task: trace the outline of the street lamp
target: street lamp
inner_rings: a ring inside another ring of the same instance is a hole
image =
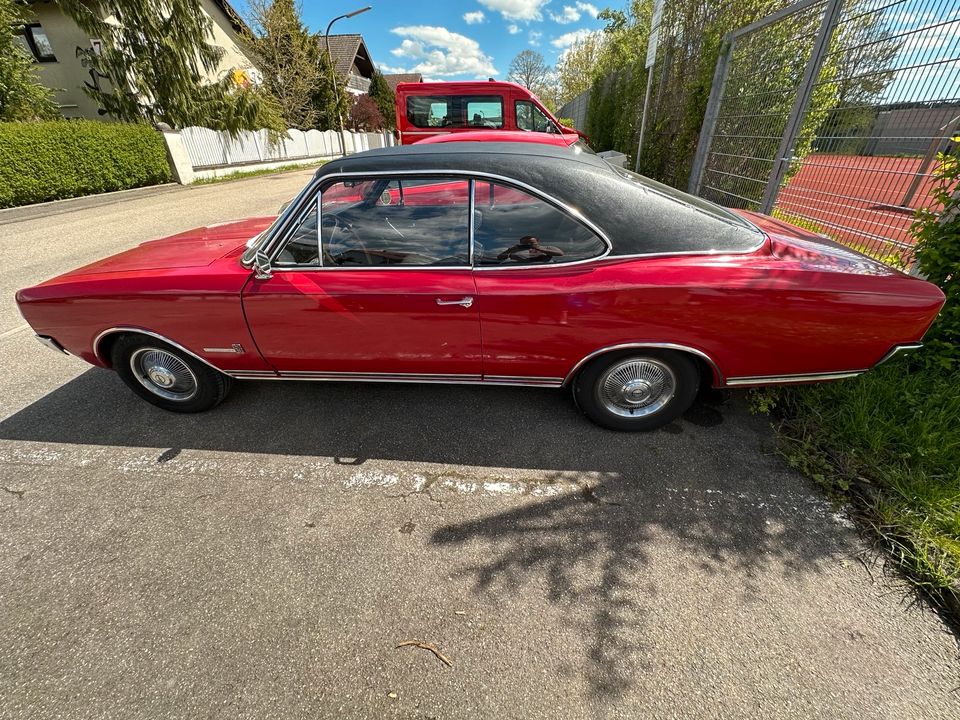
[[[341,19],[347,19],[371,10],[373,6],[367,6],[346,14],[338,16],[331,20],[326,29],[325,34],[325,43],[328,62],[330,66],[333,85],[333,90],[334,100],[337,109],[338,123],[338,129],[341,134],[341,154],[344,154],[344,148],[342,135],[343,129],[343,123],[338,100],[338,95],[336,77],[336,72],[329,45],[329,36],[331,28],[335,22]]]

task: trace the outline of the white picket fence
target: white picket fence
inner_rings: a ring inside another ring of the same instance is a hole
[[[188,127],[179,131],[167,130],[163,132],[177,180],[184,185],[201,178],[214,177],[240,171],[276,167],[293,164],[305,164],[381,147],[393,146],[395,142],[391,133],[364,133],[289,129],[279,142],[271,143],[267,130],[241,132],[237,137],[231,137],[228,133],[201,127]]]

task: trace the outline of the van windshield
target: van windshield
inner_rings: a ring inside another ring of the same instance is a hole
[[[452,128],[488,128],[499,129],[503,127],[503,98],[497,95],[431,95],[429,96],[411,96],[407,98],[406,116],[411,125],[421,128],[447,127]]]

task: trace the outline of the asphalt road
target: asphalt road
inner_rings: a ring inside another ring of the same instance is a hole
[[[563,393],[538,389],[291,383],[240,384],[217,410],[198,416],[169,415],[135,398],[113,374],[43,349],[24,328],[13,302],[14,289],[158,235],[275,209],[303,184],[305,172],[209,186],[125,194],[91,207],[89,201],[0,214],[0,243],[5,261],[0,297],[0,718],[667,718],[960,718],[958,644],[934,615],[919,606],[871,560],[848,521],[773,452],[773,438],[764,421],[747,413],[740,395],[707,398],[666,430],[641,436],[605,432],[581,418]],[[432,644],[451,664],[420,647],[395,647],[406,640]]]

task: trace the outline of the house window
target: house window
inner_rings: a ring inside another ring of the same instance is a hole
[[[33,23],[24,27],[24,35],[26,39],[33,57],[39,62],[56,62],[57,60],[48,37],[42,27],[39,23]]]

